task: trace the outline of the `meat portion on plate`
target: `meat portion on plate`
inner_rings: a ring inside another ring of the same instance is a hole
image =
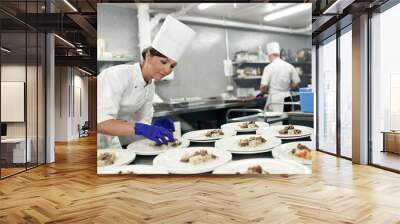
[[[302,144],[298,144],[297,147],[297,148],[292,149],[291,152],[292,155],[300,158],[308,160],[312,160],[312,154],[311,149],[310,149],[306,146]]]
[[[214,137],[223,136],[224,134],[224,132],[220,129],[212,129],[214,130],[210,130],[205,133],[205,136],[208,137]]]
[[[113,165],[117,157],[115,153],[105,152],[106,153],[101,153],[97,155],[97,166],[100,167],[104,166]]]
[[[279,130],[279,134],[297,135],[302,133],[302,131],[298,129],[297,129],[292,125],[288,125],[283,128],[284,129]]]
[[[254,122],[256,121],[250,121],[248,122],[244,122],[239,124],[239,127],[243,129],[256,128],[260,127]]]
[[[177,147],[181,145],[183,143],[178,139],[174,138],[174,141],[172,142],[168,142],[168,146],[169,147]],[[159,144],[161,145],[156,144],[155,142],[151,142],[152,147],[153,146],[161,147],[165,146],[163,147],[167,146],[167,145]]]
[[[239,144],[240,147],[245,147],[249,146],[251,147],[255,147],[259,145],[264,144],[267,140],[265,139],[261,136],[251,136],[253,137],[245,138],[240,139]]]
[[[235,174],[270,174],[259,165],[255,165],[255,166],[248,167],[247,171],[243,173],[238,172]]]
[[[185,163],[189,163],[195,165],[217,159],[217,156],[211,153],[210,153],[206,150],[198,150],[200,151],[196,151],[193,153],[184,155],[180,160],[181,162]]]

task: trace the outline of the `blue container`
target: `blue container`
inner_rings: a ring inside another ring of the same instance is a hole
[[[312,92],[299,92],[300,96],[300,99],[301,111],[307,113],[313,113],[314,105],[314,93]]]
[[[299,92],[312,92],[312,89],[310,88],[299,88]]]

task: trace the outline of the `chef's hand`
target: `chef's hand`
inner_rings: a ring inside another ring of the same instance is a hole
[[[172,120],[168,118],[161,118],[159,119],[154,121],[153,124],[154,125],[165,128],[166,129],[170,131],[170,132],[174,132],[175,131],[174,124]]]
[[[136,135],[141,135],[153,141],[158,145],[164,144],[168,144],[168,142],[173,142],[174,138],[171,132],[163,127],[159,127],[154,125],[150,125],[137,122],[138,123],[135,123],[134,131]]]

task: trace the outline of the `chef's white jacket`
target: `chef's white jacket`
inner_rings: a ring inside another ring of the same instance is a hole
[[[284,98],[290,96],[290,89],[291,83],[299,83],[300,79],[295,67],[280,58],[275,60],[267,66],[264,69],[261,81],[261,85],[267,85],[269,90],[268,100],[265,106],[265,110],[269,110],[281,112],[283,111],[283,106]],[[266,107],[271,106],[268,108]]]
[[[135,63],[134,65],[119,65],[108,68],[99,74],[97,78],[97,122],[99,123],[107,120],[114,119],[124,120],[132,122],[140,122],[150,124],[153,116],[154,110],[152,103],[153,97],[155,93],[155,87],[153,81],[147,84],[143,77],[139,63]],[[125,145],[130,143],[136,139],[133,137],[126,137],[110,136],[99,134],[98,137],[98,148],[121,148],[121,145]]]

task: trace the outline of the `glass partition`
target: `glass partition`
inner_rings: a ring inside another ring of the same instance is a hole
[[[1,129],[2,137],[0,147],[0,178],[4,178],[11,175],[21,172],[45,162],[45,94],[46,90],[45,81],[45,63],[46,57],[45,46],[46,42],[44,34],[10,15],[0,12],[0,35],[1,55],[0,59],[1,103],[0,107],[1,115]],[[20,1],[17,8],[13,7],[20,16],[25,12],[32,13],[42,13],[43,9],[44,1],[31,1],[33,2]],[[15,4],[8,2],[1,2],[0,7],[5,6],[15,6]]]
[[[336,135],[337,131],[336,122],[336,69],[336,37],[334,36],[325,43],[319,45],[318,52],[318,125],[318,148],[323,151],[336,154]]]
[[[1,45],[3,49],[1,59],[1,104],[0,108],[1,112],[1,123],[6,127],[4,133],[2,134],[1,147],[2,169],[1,173],[3,178],[4,177],[20,172],[26,169],[26,162],[31,162],[31,151],[27,151],[26,136],[26,100],[26,82],[27,68],[26,61],[27,57],[26,44],[26,32],[1,33]]]
[[[380,14],[374,15],[371,20],[372,45],[371,52],[372,63],[371,80],[371,86],[370,113],[371,119],[372,155],[371,153],[372,164],[400,171],[400,101],[398,96],[400,95],[400,72],[398,58],[398,54],[400,51],[400,46],[398,42],[400,38],[400,34],[395,28],[400,20],[400,4],[398,4]]]
[[[340,151],[341,155],[348,158],[352,158],[352,38],[351,25],[340,37],[340,140],[341,138],[340,145],[341,143]]]

